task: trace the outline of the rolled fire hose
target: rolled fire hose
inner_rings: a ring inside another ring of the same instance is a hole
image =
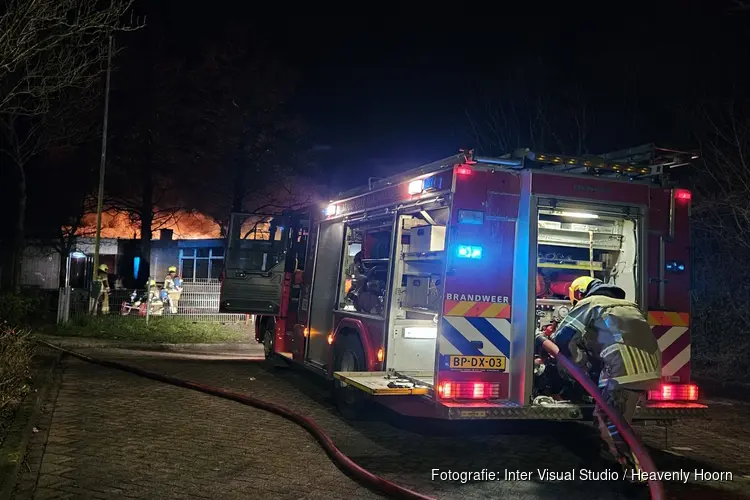
[[[665,496],[663,485],[658,479],[649,479],[656,476],[657,469],[650,456],[632,428],[616,410],[607,404],[598,388],[584,372],[566,357],[560,353],[559,348],[550,340],[543,340],[542,347],[561,364],[584,388],[597,402],[617,428],[638,459],[642,470],[647,473],[649,477],[648,484],[652,500],[664,500]]]
[[[61,347],[42,340],[37,340],[38,343],[90,363],[131,373],[142,377],[208,394],[233,401],[278,415],[302,427],[315,438],[335,465],[346,474],[370,490],[395,498],[407,500],[434,500],[433,498],[405,488],[376,475],[361,467],[337,448],[329,436],[313,421],[284,407],[270,403],[241,394],[152,372],[117,362],[102,360],[84,355]]]

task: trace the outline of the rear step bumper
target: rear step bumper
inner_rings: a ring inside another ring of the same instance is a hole
[[[374,396],[391,396],[426,395],[431,392],[431,387],[424,385],[419,385],[412,383],[408,383],[401,377],[390,377],[384,372],[335,372],[334,377],[339,380],[360,390]]]
[[[456,402],[442,402],[437,405],[439,417],[452,420],[469,419],[513,419],[536,420],[580,420],[591,419],[593,405],[558,404],[550,405],[523,406],[507,401],[495,402],[470,403]],[[674,403],[666,404],[660,403],[647,405],[638,408],[634,417],[634,421],[664,421],[688,418],[705,418],[708,406],[696,403]]]
[[[432,386],[430,377],[393,376],[383,372],[334,372],[335,378],[372,396],[378,396],[379,402],[404,415],[423,416],[452,420],[485,419],[558,420],[584,420],[592,418],[593,405],[560,404],[524,406],[508,401],[477,402],[465,401],[435,401],[432,397]],[[665,421],[689,418],[701,418],[706,416],[707,406],[698,403],[654,402],[638,408],[634,421]],[[415,398],[383,398],[379,396],[422,396]]]

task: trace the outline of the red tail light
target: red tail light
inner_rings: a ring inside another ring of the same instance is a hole
[[[438,387],[438,394],[441,399],[471,399],[478,400],[499,399],[500,384],[496,383],[482,382],[441,382]]]
[[[654,401],[697,401],[699,396],[699,390],[697,386],[693,384],[678,385],[676,384],[663,384],[657,389],[648,391],[648,399]]]
[[[468,167],[464,166],[460,167],[457,167],[455,171],[456,171],[456,174],[461,175],[468,175],[472,173],[472,169]]]
[[[686,189],[676,189],[675,192],[675,199],[678,200],[690,201],[692,196],[692,192]]]

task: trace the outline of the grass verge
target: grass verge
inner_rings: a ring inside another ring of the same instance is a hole
[[[32,364],[34,353],[34,343],[30,333],[26,330],[13,327],[3,322],[0,326],[0,444],[3,442],[18,407],[29,392],[32,373]]]
[[[206,322],[195,322],[184,318],[172,317],[151,317],[147,325],[144,317],[128,316],[110,315],[112,316],[86,316],[77,318],[64,325],[59,325],[49,333],[61,336],[95,338],[109,340],[140,342],[169,343],[212,343],[248,341],[250,336],[248,327],[241,324],[222,324]]]

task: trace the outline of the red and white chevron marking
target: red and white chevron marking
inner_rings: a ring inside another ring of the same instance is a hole
[[[676,326],[654,325],[651,327],[657,339],[659,347],[662,353],[662,376],[665,381],[683,383],[688,383],[690,379],[691,341],[690,328],[686,326]]]

